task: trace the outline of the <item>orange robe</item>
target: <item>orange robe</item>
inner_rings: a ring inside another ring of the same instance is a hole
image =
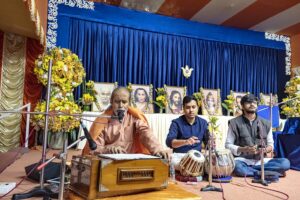
[[[95,140],[97,144],[97,148],[94,152],[103,153],[108,153],[105,148],[112,146],[119,146],[123,148],[127,153],[135,153],[154,154],[160,151],[163,151],[163,147],[154,136],[148,124],[146,117],[138,110],[129,106],[127,111],[121,124],[116,120],[105,118],[98,117],[92,125],[90,131],[91,136]],[[83,150],[83,155],[88,154],[90,150],[87,143]],[[103,115],[110,116],[113,114],[112,109],[108,109]]]

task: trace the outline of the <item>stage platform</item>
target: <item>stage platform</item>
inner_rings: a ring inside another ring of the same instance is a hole
[[[164,194],[168,192],[172,194],[177,192],[183,194],[183,196],[171,195],[164,196],[152,192],[134,195],[124,196],[116,198],[105,198],[108,199],[129,200],[144,199],[164,199],[164,200],[168,199],[173,200],[178,199],[182,200],[187,199],[198,199],[213,200],[222,199],[222,193],[216,192],[201,192],[200,189],[208,184],[205,180],[194,185],[187,185],[181,182],[177,182],[176,185],[170,182],[170,187],[166,190]],[[263,199],[263,200],[286,199],[284,195],[254,187],[247,184],[244,178],[234,177],[231,183],[223,183],[222,186],[224,190],[224,195],[226,200],[258,200]],[[25,174],[24,167],[39,161],[41,158],[41,150],[31,150],[28,152],[22,150],[23,154],[0,174],[0,182],[19,182]],[[280,182],[270,184],[267,188],[277,190],[288,194],[291,200],[295,200],[299,199],[300,193],[300,171],[289,170],[285,178],[280,178]],[[7,196],[1,199],[11,199],[12,194],[17,193],[22,193],[28,191],[34,187],[39,185],[38,183],[28,180],[24,180],[16,189]],[[82,151],[74,150],[69,150],[68,155],[69,161],[73,155],[80,155]],[[53,151],[49,151],[47,158],[51,158]],[[214,186],[221,187],[220,183],[213,183]],[[245,179],[251,184],[251,178]],[[42,199],[40,198],[31,198],[34,199]]]

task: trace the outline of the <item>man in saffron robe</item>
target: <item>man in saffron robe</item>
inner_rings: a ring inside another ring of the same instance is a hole
[[[104,115],[113,116],[110,118],[104,118],[98,117],[94,122],[90,130],[90,134],[97,144],[97,148],[94,153],[106,154],[127,153],[140,153],[156,155],[166,159],[168,159],[169,156],[167,151],[163,149],[162,145],[158,141],[153,134],[144,115],[140,111],[129,106],[130,98],[130,94],[128,90],[124,87],[120,87],[115,89],[112,93],[111,100],[111,107],[107,109],[104,113]],[[86,145],[83,151],[83,154],[91,153],[89,147]],[[120,112],[125,114],[123,118],[120,122]]]

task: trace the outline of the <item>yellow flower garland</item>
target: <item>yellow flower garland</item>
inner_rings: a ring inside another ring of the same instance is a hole
[[[101,109],[101,108],[96,96],[98,94],[94,86],[95,86],[94,81],[90,80],[88,82],[84,82],[83,85],[84,85],[83,94],[81,100],[83,106],[87,106],[92,105],[93,101],[99,110]]]
[[[202,100],[203,96],[201,92],[197,92],[193,93],[193,95],[197,101],[197,104],[199,108],[201,108]]]
[[[53,48],[53,49],[39,56],[35,63],[34,73],[42,84],[46,86],[48,81],[48,77],[49,61],[52,60],[52,72],[50,102],[49,109],[49,113],[53,113],[53,115],[50,114],[48,129],[53,132],[69,132],[75,128],[80,126],[79,119],[69,114],[80,114],[81,110],[79,106],[74,102],[73,97],[73,89],[82,83],[83,79],[85,76],[85,72],[81,62],[77,55],[72,53],[70,50],[63,48]],[[43,102],[38,103],[34,111],[37,112],[41,112],[41,114],[35,115],[30,119],[32,123],[36,128],[45,129],[45,121],[46,101],[41,101]]]
[[[35,62],[35,66],[34,71],[39,81],[45,86],[47,85],[48,75],[49,61],[52,60],[52,84],[56,85],[65,93],[71,92],[74,88],[81,84],[83,79],[85,76],[85,72],[81,62],[77,55],[72,53],[70,50],[63,48],[53,48],[52,50],[41,55],[39,57]]]
[[[222,105],[227,111],[228,112],[230,113],[233,112],[235,105],[235,99],[233,94],[232,93],[229,95],[227,95],[227,99],[224,100],[224,104],[223,102]]]
[[[59,132],[61,131],[65,132],[69,132],[80,125],[80,123],[78,119],[77,119],[73,116],[68,115],[69,114],[77,114],[81,113],[81,110],[79,106],[72,101],[68,100],[67,98],[61,99],[52,98],[50,102],[49,108],[49,112],[54,114],[53,116],[49,115],[49,122],[48,127],[49,131],[55,132]],[[45,126],[45,114],[37,114],[32,116],[32,124],[36,127],[43,129]],[[44,101],[38,103],[34,111],[37,112],[45,112],[46,110],[46,102]],[[58,113],[65,114],[67,115],[65,115],[57,115]]]
[[[155,90],[157,94],[156,101],[152,101],[158,106],[159,106],[160,109],[164,109],[166,108],[168,104],[167,100],[167,96],[166,92],[164,88],[159,88],[155,89]]]
[[[91,105],[95,100],[95,99],[91,94],[87,93],[85,93],[84,95],[83,93],[82,101],[83,105]]]
[[[288,117],[300,117],[300,103],[299,98],[291,101],[288,101],[300,95],[300,76],[296,76],[292,78],[287,82],[285,88],[285,93],[289,94],[288,95],[288,97],[283,99],[284,102],[287,102],[281,106],[282,111],[280,112],[286,115]]]

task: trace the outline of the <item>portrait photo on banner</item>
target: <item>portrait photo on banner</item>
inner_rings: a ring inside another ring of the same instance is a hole
[[[239,92],[231,91],[231,94],[234,98],[233,110],[233,114],[234,116],[238,116],[243,114],[242,111],[241,103],[240,103],[243,96],[247,94],[249,94],[249,92]]]
[[[95,103],[93,103],[92,107],[92,111],[96,111],[101,112],[105,111],[110,105],[110,98],[113,90],[118,87],[118,83],[117,82],[113,83],[101,82],[95,82],[95,89],[97,92],[97,93],[96,97],[99,103],[100,109],[100,111],[97,107]]]
[[[201,107],[203,116],[204,115],[215,115],[217,116],[222,115],[221,99],[220,94],[220,89],[212,89],[200,88],[200,91],[203,98],[202,97],[202,102]]]
[[[142,85],[134,84],[130,84],[131,86],[132,91],[131,92],[131,105],[146,114],[153,113],[153,92],[153,88],[152,84],[148,85]]]
[[[182,102],[185,95],[186,97],[186,87],[180,87],[170,86],[164,85],[164,86],[167,96],[168,105],[166,109],[166,113],[178,114],[182,114],[183,113]]]
[[[261,105],[265,105],[270,106],[270,99],[271,101],[270,96],[271,98],[270,94],[266,94],[260,93],[260,100],[259,104]],[[278,103],[278,98],[277,94],[272,94],[272,106],[273,106]]]

